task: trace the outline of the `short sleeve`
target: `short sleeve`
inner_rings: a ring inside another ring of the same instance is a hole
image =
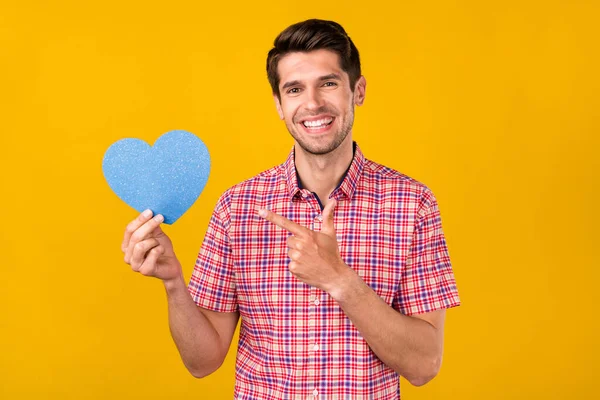
[[[406,315],[418,314],[458,306],[460,302],[456,284],[442,227],[440,213],[436,199],[427,188],[423,195],[415,219],[415,226],[406,265],[401,277],[399,290],[395,301],[397,310]]]
[[[228,230],[228,204],[226,195],[223,195],[217,204],[210,220],[188,287],[190,293],[195,303],[199,306],[216,312],[233,312],[237,310],[237,301],[234,269],[231,245]]]

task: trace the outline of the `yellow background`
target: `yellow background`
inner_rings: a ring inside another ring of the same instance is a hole
[[[166,229],[189,278],[213,206],[224,189],[284,160],[293,143],[275,111],[265,73],[265,58],[275,36],[289,24],[311,17],[339,20],[360,49],[367,84],[366,104],[357,111],[354,135],[366,156],[426,183],[437,194],[463,306],[448,312],[444,364],[437,379],[418,389],[402,381],[403,399],[597,399],[598,364],[599,238],[600,7],[596,1],[545,1],[325,2],[321,1],[227,2],[163,2],[101,1],[3,1],[0,6],[0,143],[1,196],[0,251],[0,399],[232,399],[235,351],[218,372],[202,380],[193,379],[184,369],[169,335],[164,290],[158,281],[135,274],[123,263],[119,247],[125,225],[138,214],[113,195],[101,173],[104,150],[123,137],[138,137],[152,143],[167,130],[187,129],[203,139],[211,151],[213,167],[207,188],[187,214]]]

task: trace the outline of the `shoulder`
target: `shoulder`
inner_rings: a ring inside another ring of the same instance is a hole
[[[378,194],[384,197],[388,197],[400,200],[415,202],[417,207],[417,212],[423,212],[432,206],[436,201],[435,197],[431,189],[424,183],[392,168],[386,166],[366,158],[363,170],[363,184],[367,186],[375,188]]]
[[[368,159],[365,159],[365,163],[363,171],[364,178],[368,181],[376,181],[380,185],[389,186],[393,188],[402,190],[403,192],[412,193],[420,195],[427,195],[432,194],[430,188],[423,183],[409,176],[394,169]]]
[[[250,178],[228,188],[221,196],[218,202],[218,206],[229,208],[236,205],[245,204],[254,204],[259,202],[268,194],[272,195],[285,190],[285,174],[283,165],[277,165],[266,170]]]
[[[263,192],[267,189],[273,189],[273,185],[276,185],[283,181],[284,183],[284,173],[282,165],[277,165],[231,187],[226,190],[223,195],[232,198],[240,196],[250,196],[253,194],[259,194]]]

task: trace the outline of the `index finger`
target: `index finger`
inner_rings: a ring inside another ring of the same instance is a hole
[[[127,248],[130,240],[133,233],[141,226],[151,218],[153,214],[151,210],[148,209],[143,212],[134,220],[130,222],[127,226],[125,230],[124,236],[121,248],[124,253]]]
[[[284,217],[265,209],[259,210],[259,215],[269,221],[286,230],[296,236],[304,236],[311,231],[310,230]]]

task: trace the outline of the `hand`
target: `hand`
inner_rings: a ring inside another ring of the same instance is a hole
[[[336,203],[335,199],[330,201],[323,211],[323,220],[321,232],[316,232],[295,223],[284,217],[264,209],[259,211],[260,216],[293,234],[287,239],[288,255],[291,261],[289,265],[289,271],[300,280],[310,285],[330,293],[335,289],[350,269],[344,262],[340,255],[334,224],[334,210]]]
[[[121,248],[125,255],[124,261],[131,266],[132,270],[141,273],[142,275],[156,277],[166,282],[167,281],[178,278],[182,276],[181,266],[174,253],[171,241],[168,237],[162,230],[160,226],[164,219],[162,215],[158,214],[153,219],[151,210],[146,210],[128,225],[125,231],[123,242]]]

